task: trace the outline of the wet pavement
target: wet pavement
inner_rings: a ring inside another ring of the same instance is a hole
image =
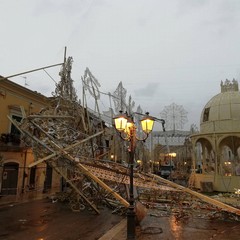
[[[19,240],[23,239],[36,240],[92,240],[96,239],[103,240],[122,240],[127,238],[127,232],[126,228],[127,220],[123,217],[112,213],[110,209],[106,208],[99,209],[102,214],[98,215],[86,209],[80,212],[72,212],[65,204],[58,202],[53,202],[48,197],[40,200],[36,200],[24,203],[15,203],[0,205],[0,240]],[[231,221],[227,218],[223,220],[217,219],[210,219],[200,216],[190,216],[181,218],[177,218],[173,215],[167,216],[153,209],[148,209],[148,214],[136,229],[136,239],[141,240],[155,240],[159,239],[170,240],[210,239],[227,240],[236,240],[240,239],[240,221]]]
[[[93,212],[86,210],[79,212],[72,212],[67,205],[57,202],[53,203],[50,199],[44,199],[20,204],[5,204],[4,206],[0,206],[0,239],[3,240],[58,240],[89,240],[98,239],[114,226],[118,224],[123,218],[122,216],[112,214],[107,208],[100,209],[101,214],[97,215]]]
[[[221,240],[236,240],[240,239],[240,222],[231,221],[213,220],[208,220],[199,218],[195,219],[189,219],[183,222],[181,221],[176,221],[175,216],[167,217],[162,217],[158,218],[148,215],[147,215],[136,230],[136,240],[174,240],[172,239],[180,240],[193,240],[191,239],[212,240],[216,239]],[[117,225],[106,234],[99,239],[101,240],[122,240],[127,238],[126,227],[126,219],[125,219]]]

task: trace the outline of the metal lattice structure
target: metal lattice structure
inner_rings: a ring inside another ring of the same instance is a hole
[[[71,77],[71,73],[73,58],[69,56],[67,60],[66,58],[59,73],[61,80],[56,86],[55,93],[54,95],[57,96],[61,96],[65,99],[68,99],[72,101],[77,101],[77,97],[75,89],[73,86],[73,81]]]
[[[129,205],[128,201],[129,171],[129,167],[110,161],[106,161],[95,158],[94,152],[98,150],[99,145],[104,137],[105,132],[101,129],[101,124],[95,124],[94,134],[91,127],[89,132],[90,121],[96,121],[96,119],[88,115],[83,107],[73,99],[69,98],[69,94],[62,94],[62,91],[56,91],[59,95],[52,98],[49,106],[42,110],[37,114],[27,116],[22,108],[22,114],[24,117],[21,123],[9,118],[14,125],[21,131],[24,143],[32,147],[35,157],[35,162],[31,163],[28,167],[32,167],[45,162],[55,170],[68,184],[68,190],[59,194],[59,198],[63,200],[68,200],[71,209],[79,211],[87,206],[96,213],[100,213],[98,205],[103,202],[116,211],[124,211]],[[198,193],[195,192],[150,173],[145,173],[135,169],[134,174],[134,185],[139,191],[139,195],[144,195],[147,191],[152,197],[155,191],[163,193],[171,193],[173,197],[179,192],[192,195],[208,203],[213,204],[213,201],[207,197],[203,197]],[[215,205],[228,211],[240,215],[240,210],[230,207],[218,202],[214,202]],[[70,77],[67,80],[63,77],[60,89],[69,89],[69,93],[74,91],[68,88],[63,84],[69,84]],[[99,123],[102,119],[98,119]],[[66,74],[61,75],[66,77]]]
[[[32,167],[43,162],[47,162],[59,175],[61,175],[70,186],[73,191],[68,195],[71,203],[71,208],[76,209],[77,207],[90,206],[98,214],[97,203],[101,195],[101,200],[109,203],[114,200],[124,207],[128,207],[128,203],[126,197],[127,192],[125,187],[129,184],[129,168],[113,162],[100,161],[91,157],[92,149],[91,141],[95,142],[97,149],[97,138],[104,134],[100,131],[90,136],[83,133],[76,128],[81,120],[80,116],[77,120],[76,116],[81,113],[75,109],[75,115],[71,110],[71,102],[64,108],[58,106],[58,112],[55,108],[42,110],[40,115],[31,115],[25,118],[21,124],[18,123],[12,119],[11,121],[19,128],[23,135],[25,142],[32,145],[36,161],[28,166]],[[153,179],[151,175],[135,172],[135,186],[145,188],[157,189],[161,190],[176,191],[175,189],[162,183],[160,184],[159,180]],[[73,117],[68,114],[73,113]]]
[[[82,78],[82,79],[84,86],[85,89],[88,90],[92,97],[93,97],[97,100],[100,99],[100,95],[99,88],[101,86],[99,82],[96,78],[91,72],[89,69],[90,68],[86,68],[84,75]]]
[[[186,124],[188,120],[187,117],[187,112],[183,107],[182,105],[178,105],[174,103],[170,104],[172,105],[166,106],[165,106],[163,111],[160,114],[161,118],[162,118],[165,120],[166,124],[166,129],[169,130],[179,130],[183,129],[185,122]]]
[[[123,111],[123,112],[127,110],[126,101],[126,97],[127,91],[123,86],[121,81],[118,86],[114,92],[113,95],[113,100],[115,108],[115,113],[119,113],[119,111]]]

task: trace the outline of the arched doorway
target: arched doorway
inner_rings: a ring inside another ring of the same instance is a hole
[[[224,176],[239,176],[240,174],[240,159],[239,155],[240,147],[240,138],[237,136],[228,136],[224,138],[220,141],[219,147],[221,152],[220,159],[220,165],[219,174],[223,175]]]
[[[5,163],[3,167],[2,184],[1,194],[4,195],[16,195],[17,193],[18,176],[19,164],[14,162],[8,162],[10,163]]]
[[[198,139],[197,139],[195,147],[195,164],[197,171],[197,173],[213,173],[215,172],[216,164],[215,154],[211,142],[206,138],[202,137]]]

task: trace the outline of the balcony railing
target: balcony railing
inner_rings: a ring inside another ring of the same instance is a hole
[[[16,144],[20,144],[21,142],[20,134],[3,133],[2,133],[0,136],[0,142],[7,144],[8,143]]]
[[[24,145],[21,141],[21,136],[18,134],[3,133],[1,134],[0,135],[0,151],[21,151],[24,146]]]

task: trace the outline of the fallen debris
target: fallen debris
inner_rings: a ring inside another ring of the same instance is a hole
[[[42,109],[40,113],[28,116],[23,111],[22,115],[26,117],[20,123],[9,117],[11,121],[21,132],[25,143],[33,148],[36,161],[28,166],[29,168],[41,163],[46,162],[65,180],[69,187],[63,192],[57,193],[56,198],[62,202],[66,202],[73,211],[82,211],[89,208],[98,214],[102,204],[106,205],[111,208],[113,213],[125,214],[129,204],[128,202],[129,168],[115,162],[95,158],[93,154],[103,140],[105,132],[103,128],[103,123],[101,119],[90,118],[90,113],[77,102],[70,88],[72,83],[68,71],[71,66],[65,66],[61,74],[62,80],[56,90],[56,95],[51,101],[48,107]],[[186,220],[191,216],[213,219],[216,218],[230,218],[239,221],[240,209],[213,198],[207,196],[153,174],[142,172],[134,170],[134,186],[137,193],[136,198],[136,204],[135,209],[139,223],[147,213],[145,209],[157,209],[161,213],[150,213],[155,217],[159,217],[174,214],[176,221]],[[66,63],[71,65],[71,59]],[[63,92],[67,88],[70,92]],[[94,123],[95,129],[91,128]],[[52,202],[57,200],[53,197]],[[145,231],[152,231],[151,228]],[[104,152],[101,156],[105,156]]]

